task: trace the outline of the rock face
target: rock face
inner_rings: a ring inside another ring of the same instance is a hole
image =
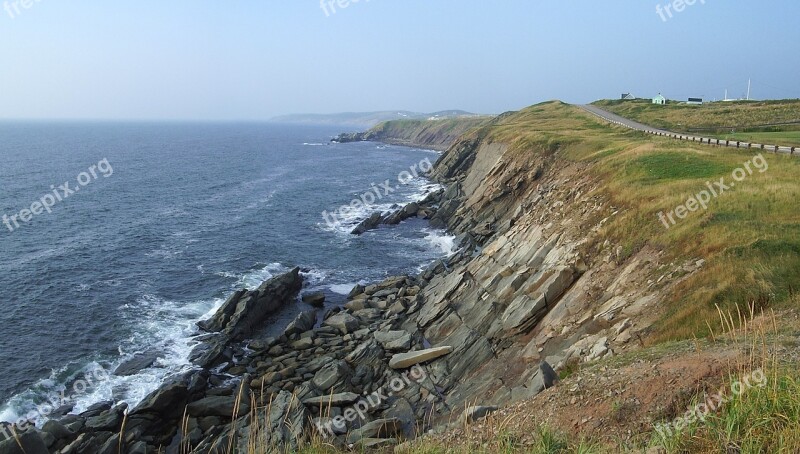
[[[267,316],[293,301],[302,286],[302,278],[299,274],[300,269],[296,268],[290,272],[273,278],[263,283],[256,291],[238,291],[229,298],[211,319],[198,324],[202,329],[212,332],[221,332],[232,340],[241,340],[253,333],[254,329],[261,326]]]
[[[359,133],[349,133],[341,134],[332,140],[332,142],[343,143],[365,141],[376,141],[399,145],[444,151],[459,139],[461,135],[476,127],[489,123],[491,119],[487,117],[478,117],[469,115],[455,119],[446,119],[440,118],[432,121],[424,120],[408,120],[401,122],[384,122],[365,132]]]

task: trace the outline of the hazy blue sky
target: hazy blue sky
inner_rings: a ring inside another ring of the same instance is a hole
[[[185,119],[263,119],[287,113],[393,110],[431,111],[454,108],[494,114],[554,98],[576,103],[617,96],[626,91],[649,97],[661,92],[676,99],[692,96],[723,97],[726,87],[732,97],[744,95],[748,77],[752,77],[754,98],[800,98],[800,1],[704,0],[665,20],[656,12],[656,0],[588,1],[361,0],[326,15],[318,0],[112,0],[36,0],[17,14],[13,0],[5,0],[0,16],[0,118]]]

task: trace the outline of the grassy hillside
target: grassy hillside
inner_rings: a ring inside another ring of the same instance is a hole
[[[779,344],[794,352],[799,325],[796,314],[782,316],[788,323],[778,336],[769,320],[761,334],[736,344],[728,338],[722,342],[720,333],[748,332],[749,314],[774,311],[784,314],[800,302],[800,211],[796,202],[800,196],[800,158],[781,155],[759,155],[741,150],[712,148],[653,136],[610,125],[570,105],[552,101],[504,116],[474,133],[484,140],[509,144],[519,159],[541,154],[586,164],[585,170],[600,181],[594,195],[610,200],[618,213],[607,221],[596,244],[587,245],[588,255],[598,251],[605,239],[621,247],[623,256],[630,256],[647,246],[664,252],[662,268],[650,279],[653,286],[684,276],[669,272],[667,264],[704,259],[705,265],[686,279],[661,304],[659,318],[643,345],[661,355],[675,350],[675,345],[687,345],[699,352],[719,342],[735,351],[750,351],[748,368],[763,367],[771,385],[731,402],[703,423],[661,441],[654,431],[637,435],[646,443],[666,444],[669,452],[718,452],[740,447],[735,452],[789,452],[800,447],[800,435],[796,429],[798,413],[796,361],[788,364],[777,354]],[[492,452],[622,452],[621,445],[608,446],[609,440],[593,440],[547,428],[551,417],[532,416],[537,408],[565,394],[567,412],[573,403],[568,387],[582,387],[623,367],[616,363],[602,363],[581,382],[565,385],[536,403],[521,404],[518,410],[496,417],[482,427],[413,443],[407,452],[431,453]],[[658,213],[673,213],[691,197],[708,189],[708,183],[721,180],[732,187],[705,202],[706,208],[698,207],[666,228]],[[625,404],[614,401],[608,405],[607,414],[624,419]],[[702,391],[696,383],[676,412],[696,400]],[[651,358],[643,362],[635,356],[622,362],[641,362],[643,369],[651,370]],[[728,378],[716,376],[723,384]]]
[[[612,126],[573,106],[552,102],[531,107],[484,128],[479,132],[486,140],[507,143],[522,156],[533,153],[547,153],[569,160],[589,163],[587,170],[604,182],[597,190],[597,195],[609,198],[620,212],[604,226],[603,238],[620,245],[625,256],[629,256],[647,245],[664,252],[672,261],[705,260],[705,266],[681,285],[663,306],[662,321],[655,327],[650,343],[704,336],[720,324],[716,308],[735,311],[751,303],[764,308],[788,307],[800,302],[800,212],[796,201],[800,199],[800,159],[791,156],[767,154],[758,156],[745,150],[722,149],[671,140]],[[713,189],[722,177],[724,185],[733,185],[715,197],[708,188],[709,183]],[[680,205],[695,209],[680,219],[676,210]],[[686,201],[699,194],[707,209]],[[654,281],[677,278],[673,275],[653,276]]]
[[[678,132],[707,132],[723,138],[750,140],[761,140],[784,145],[800,145],[797,134],[800,129],[800,100],[733,102],[723,102],[709,103],[699,106],[674,103],[664,106],[654,105],[648,100],[623,101],[619,100],[602,100],[593,104],[622,116],[653,126]],[[737,137],[735,133],[762,133],[757,136],[745,134]],[[791,130],[790,134],[778,134]]]

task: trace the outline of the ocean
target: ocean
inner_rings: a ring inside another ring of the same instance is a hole
[[[342,304],[353,285],[405,273],[415,273],[452,251],[453,238],[417,219],[355,237],[348,232],[371,213],[419,199],[439,188],[416,171],[436,161],[438,152],[365,142],[345,144],[329,143],[339,128],[266,124],[165,123],[1,122],[0,133],[0,305],[0,421],[13,422],[26,415],[41,422],[48,412],[35,410],[59,394],[79,412],[98,402],[111,400],[135,405],[168,377],[192,367],[188,358],[199,333],[194,323],[211,315],[236,288],[254,288],[273,275],[300,266],[306,279],[306,291],[325,291],[329,305]],[[158,358],[154,364],[130,376],[114,376],[117,365],[144,352]],[[282,328],[304,305],[299,301],[275,317],[275,324]],[[88,372],[103,369],[108,375],[88,383],[81,381]]]

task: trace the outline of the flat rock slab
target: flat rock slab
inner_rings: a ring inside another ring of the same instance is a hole
[[[121,376],[130,376],[150,367],[157,361],[160,355],[159,352],[151,351],[152,352],[141,353],[136,355],[120,364],[114,372],[114,375]]]
[[[303,404],[313,406],[318,406],[320,405],[337,407],[354,403],[361,397],[354,393],[347,392],[311,398],[303,400]]]
[[[436,359],[446,355],[453,351],[453,347],[445,346],[446,347],[441,347],[393,355],[388,365],[393,369],[405,369],[418,364]]]

